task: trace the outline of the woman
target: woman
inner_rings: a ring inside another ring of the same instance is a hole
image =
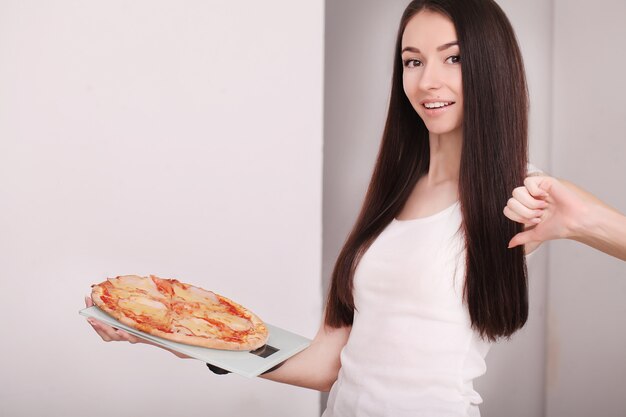
[[[325,416],[477,416],[480,397],[472,388],[472,380],[485,372],[484,358],[492,340],[509,336],[525,324],[528,312],[526,271],[523,247],[508,249],[508,241],[523,228],[501,215],[510,192],[527,176],[527,91],[521,55],[512,29],[502,10],[491,0],[419,0],[411,2],[403,14],[397,37],[390,104],[379,155],[362,211],[338,258],[333,274],[324,322],[310,347],[263,377],[273,380],[331,392]],[[138,341],[124,333],[96,322],[91,323],[104,339]]]
[[[484,372],[489,341],[512,334],[526,322],[528,311],[526,274],[523,248],[507,249],[510,238],[521,230],[500,214],[510,192],[527,174],[527,91],[521,55],[509,21],[493,1],[420,1],[411,2],[403,15],[397,40],[390,108],[377,165],[361,215],[339,257],[333,277],[326,314],[327,326],[352,326],[348,342],[341,354],[341,371],[331,391],[326,416],[361,415],[478,415],[479,395],[473,390],[472,380]]]

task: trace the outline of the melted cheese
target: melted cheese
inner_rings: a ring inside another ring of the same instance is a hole
[[[185,302],[192,303],[197,302],[206,305],[219,305],[219,300],[217,296],[212,292],[193,287],[184,288],[178,285],[174,287],[174,296],[175,298]]]
[[[120,294],[125,293],[136,294],[140,290],[144,291],[150,297],[158,299],[164,298],[164,296],[158,289],[154,282],[150,279],[134,276],[123,276],[115,279],[109,280]]]
[[[222,333],[220,329],[204,320],[199,318],[191,317],[187,317],[185,318],[178,318],[173,324],[173,328],[175,332],[198,336],[205,336],[218,337]]]
[[[252,328],[252,323],[248,320],[244,318],[236,316],[226,313],[217,312],[210,315],[210,317],[223,323],[231,329],[235,331],[246,331]]]
[[[118,305],[122,308],[130,311],[136,315],[147,316],[162,320],[166,318],[168,314],[168,309],[166,305],[156,300],[140,296],[132,296],[128,298],[119,299]]]

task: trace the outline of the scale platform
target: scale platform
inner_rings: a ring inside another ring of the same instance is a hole
[[[159,345],[234,373],[251,378],[259,375],[289,358],[309,346],[311,341],[304,337],[272,325],[265,323],[269,331],[269,337],[266,345],[253,351],[232,351],[206,348],[179,343],[171,341],[142,332],[119,322],[95,306],[78,311],[82,316],[91,317],[132,334],[155,343]]]

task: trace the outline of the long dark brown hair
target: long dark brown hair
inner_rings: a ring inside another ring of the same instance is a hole
[[[466,271],[464,295],[473,328],[482,336],[490,340],[509,336],[525,324],[528,314],[528,296],[526,268],[523,247],[508,249],[508,242],[523,226],[507,220],[502,212],[512,190],[523,182],[527,168],[528,95],[522,57],[510,22],[497,4],[491,0],[415,0],[408,5],[401,19],[396,41],[390,103],[378,156],[361,212],[337,259],[328,296],[325,323],[333,328],[352,324],[355,306],[353,296],[353,276],[359,260],[374,240],[400,211],[417,182],[429,170],[429,133],[424,123],[413,108],[403,90],[401,51],[402,36],[409,20],[424,8],[450,17],[455,26],[460,50],[463,88],[463,140],[459,184],[460,203],[463,220],[462,228],[466,250]]]

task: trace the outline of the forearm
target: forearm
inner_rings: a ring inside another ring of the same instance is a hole
[[[260,377],[270,380],[320,391],[329,391],[336,379],[340,368],[340,353],[347,340],[349,333],[349,328],[334,329],[323,326],[309,347],[288,360],[277,370],[264,374]]]
[[[336,379],[339,369],[339,365],[333,366],[318,366],[316,347],[311,346],[288,360],[280,367],[276,370],[260,376],[263,378],[274,381],[325,392],[330,390],[330,388]]]
[[[612,208],[596,200],[589,205],[586,216],[574,227],[572,239],[588,245],[594,248],[625,261],[626,261],[626,217]]]

